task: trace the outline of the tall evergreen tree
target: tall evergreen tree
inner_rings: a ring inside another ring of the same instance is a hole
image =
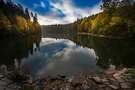
[[[103,10],[104,10],[108,9],[110,6],[112,0],[102,0],[103,5],[102,3],[101,8]]]
[[[32,11],[31,13],[31,17],[33,17],[34,16]]]
[[[35,16],[33,18],[33,22],[36,23],[37,21],[37,14],[35,12]]]
[[[25,19],[30,19],[29,11],[27,7],[25,10]]]

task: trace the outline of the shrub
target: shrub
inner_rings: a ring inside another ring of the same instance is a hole
[[[11,30],[12,34],[20,34],[21,32],[18,27],[14,24],[11,26]]]

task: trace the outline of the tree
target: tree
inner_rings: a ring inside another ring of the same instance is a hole
[[[34,16],[32,12],[31,13],[31,17],[33,17]]]
[[[35,12],[35,16],[37,19],[37,14]]]
[[[29,32],[30,30],[32,31],[33,29],[33,31],[38,29],[42,30],[41,29],[40,25],[37,20],[37,15],[35,12],[34,16],[32,12],[30,14],[28,8],[27,8],[24,10],[21,4],[15,4],[10,0],[0,0],[0,33],[4,35],[4,34],[8,34],[12,32],[12,34],[16,34],[16,32],[22,33]],[[33,22],[31,22],[30,17],[30,15],[33,19]]]
[[[27,20],[28,29],[30,30],[34,30],[33,23],[29,20]]]
[[[103,10],[109,9],[108,8],[110,7],[111,1],[112,0],[102,0],[103,5],[102,3],[101,8]]]
[[[33,22],[36,23],[37,21],[37,14],[35,12],[35,16],[33,18]]]
[[[16,10],[19,15],[24,17],[25,16],[24,12],[25,13],[23,8],[21,4],[16,5],[18,6],[18,9]]]
[[[85,32],[88,32],[90,26],[88,22],[85,22],[84,27]]]
[[[120,2],[120,0],[102,0],[103,5],[102,3],[101,8],[101,10],[103,10],[116,9],[118,6],[119,8]]]
[[[121,2],[122,6],[128,6],[132,5],[134,0],[122,0]]]
[[[0,11],[0,29],[9,30],[10,30],[11,26],[11,25],[9,21],[6,16],[4,16]]]
[[[118,25],[122,24],[123,23],[122,18],[118,17],[113,17],[111,20],[110,24],[111,26]]]
[[[41,27],[39,23],[37,22],[35,23],[34,24],[34,29],[37,31],[41,30]]]
[[[26,13],[25,18],[26,19],[30,19],[29,11],[27,7],[25,10],[25,15]]]
[[[28,28],[26,20],[21,16],[17,16],[16,18],[17,20],[17,24],[19,29],[24,31],[28,29],[27,26]]]

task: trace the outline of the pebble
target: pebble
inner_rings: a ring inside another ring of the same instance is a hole
[[[125,82],[120,84],[123,89],[127,89],[131,88],[132,85],[128,82]]]

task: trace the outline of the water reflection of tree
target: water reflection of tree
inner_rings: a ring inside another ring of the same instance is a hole
[[[0,61],[1,59],[0,63],[3,64],[7,65],[12,63],[14,60],[15,59],[20,60],[24,58],[27,58],[31,53],[31,55],[37,50],[39,50],[39,44],[41,40],[41,35],[31,35],[27,36],[22,36],[6,38],[0,38],[1,42],[0,47]],[[34,47],[35,46],[37,47]]]
[[[124,66],[129,67],[133,66],[135,62],[134,60],[135,50],[134,52],[135,48],[135,43],[131,42],[133,41],[121,40],[112,39],[102,38],[88,36],[78,35],[77,38],[77,42],[79,42],[83,47],[87,47],[92,48],[94,49],[98,57],[97,60],[97,65],[98,65],[103,68],[108,69],[111,64],[116,66],[116,68],[119,68],[119,66]]]
[[[83,35],[77,35],[76,29],[75,25],[73,28],[72,24],[68,24],[70,25],[58,25],[48,26],[44,27],[42,32],[43,36],[43,37],[60,38],[69,39],[78,44],[84,47],[93,48],[95,51],[98,57],[97,60],[97,65],[98,65],[103,68],[108,69],[111,64],[116,66],[116,68],[120,68],[118,67],[123,66],[129,67],[133,66],[135,62],[134,59],[135,51],[135,43],[132,41],[126,40],[110,39],[104,38],[94,37]]]

